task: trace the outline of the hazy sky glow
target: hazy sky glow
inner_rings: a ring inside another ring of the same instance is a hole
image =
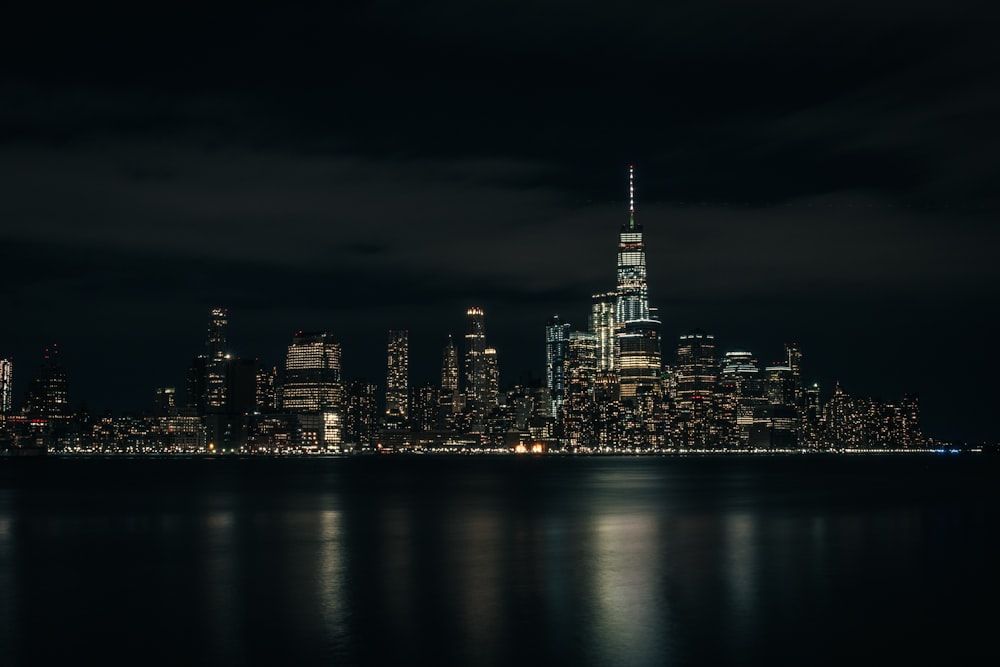
[[[992,416],[1000,396],[988,364],[997,335],[998,160],[995,8],[972,2],[755,2],[507,2],[356,3],[350,9],[275,8],[267,11],[174,4],[109,13],[85,5],[54,16],[44,8],[16,7],[7,15],[0,85],[0,255],[5,266],[0,356],[13,356],[19,397],[35,371],[42,346],[55,339],[64,350],[73,404],[87,398],[90,408],[143,409],[156,386],[182,384],[189,358],[201,351],[209,307],[229,306],[234,351],[278,365],[295,329],[329,329],[343,342],[346,374],[384,383],[385,329],[410,329],[412,381],[436,380],[445,336],[462,332],[465,307],[484,306],[488,338],[500,351],[502,383],[543,370],[543,321],[554,313],[585,329],[590,294],[613,287],[616,234],[626,212],[626,165],[637,164],[637,216],[646,228],[651,303],[660,308],[667,351],[679,334],[698,326],[716,335],[722,351],[746,346],[769,364],[792,339],[803,347],[806,379],[892,400],[906,390],[920,392],[931,435],[997,439]]]

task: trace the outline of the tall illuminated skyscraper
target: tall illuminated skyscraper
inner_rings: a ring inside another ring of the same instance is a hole
[[[490,347],[484,350],[485,384],[485,397],[484,414],[488,414],[493,410],[499,406],[499,371],[498,354],[495,348]]]
[[[559,316],[555,315],[550,319],[545,328],[546,342],[546,384],[549,391],[551,406],[551,416],[556,417],[564,399],[565,389],[565,365],[569,341],[570,325],[560,320]]]
[[[300,331],[294,336],[286,357],[286,375],[283,393],[283,407],[288,412],[318,412],[324,410],[338,410],[341,406],[341,349],[339,344],[333,341],[327,332],[304,333]]]
[[[404,421],[408,418],[409,411],[408,368],[408,330],[389,330],[386,396],[386,419],[391,422]]]
[[[595,337],[595,359],[598,371],[613,371],[616,366],[616,335],[615,314],[617,295],[614,291],[593,295],[592,300],[592,308],[589,320],[589,330]]]
[[[223,410],[227,405],[228,398],[227,381],[228,361],[232,358],[227,349],[226,329],[228,322],[228,310],[224,308],[215,308],[211,310],[206,342],[208,351],[205,367],[205,403],[206,411],[210,412]]]
[[[627,401],[643,395],[651,397],[659,397],[661,384],[661,374],[662,364],[658,321],[646,319],[628,321],[618,336],[619,358],[618,368],[620,400]]]
[[[222,359],[226,357],[227,353],[227,341],[226,330],[228,323],[228,309],[224,308],[213,308],[210,313],[210,317],[206,344],[208,351],[208,357],[211,359]]]
[[[713,412],[717,378],[717,368],[714,336],[698,329],[693,332],[680,336],[677,352],[676,375],[676,406],[683,420],[685,445],[703,447],[710,443],[714,435]]]
[[[628,321],[650,320],[648,300],[647,271],[642,226],[635,221],[635,204],[634,165],[629,166],[629,219],[622,225],[619,236],[617,271],[617,298],[615,318],[617,328],[620,332]]]
[[[659,321],[653,318],[648,301],[647,275],[642,226],[635,221],[635,200],[634,167],[630,164],[628,189],[629,199],[629,218],[621,227],[619,238],[615,316],[616,346],[616,361],[615,368],[618,372],[620,399],[633,402],[638,397],[643,395],[651,397],[659,394],[662,363],[659,328]]]
[[[442,359],[441,385],[439,398],[440,404],[440,416],[443,427],[451,427],[455,413],[459,412],[462,406],[459,391],[459,375],[458,352],[450,333],[443,352]]]
[[[210,312],[205,345],[207,350],[193,359],[188,375],[188,404],[197,409],[199,414],[216,413],[225,411],[229,401],[227,376],[231,357],[227,349],[227,340],[226,331],[228,323],[228,310],[224,308],[213,308]]]
[[[480,307],[470,307],[467,312],[467,332],[465,336],[465,372],[466,402],[467,408],[483,417],[487,411],[487,399],[489,382],[486,355],[486,347],[484,312]]]
[[[12,410],[13,400],[13,362],[9,359],[0,359],[0,416],[4,416],[10,414]]]

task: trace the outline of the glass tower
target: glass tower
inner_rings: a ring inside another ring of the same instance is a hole
[[[635,221],[634,165],[629,166],[629,214],[627,222],[622,225],[619,236],[617,271],[617,298],[615,319],[618,330],[622,330],[627,322],[639,320],[650,320],[648,299],[647,273],[642,226]]]
[[[546,384],[549,391],[551,406],[550,411],[552,417],[557,417],[559,409],[563,402],[565,393],[565,365],[569,341],[570,325],[560,320],[559,315],[554,315],[546,325]]]
[[[11,359],[0,359],[0,415],[6,415],[11,413],[13,400],[12,367],[13,365]]]
[[[408,416],[408,330],[389,330],[386,396],[386,419],[391,420],[406,420]]]

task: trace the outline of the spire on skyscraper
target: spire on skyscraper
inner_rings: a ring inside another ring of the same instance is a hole
[[[635,229],[635,199],[634,176],[634,165],[629,164],[629,229]]]

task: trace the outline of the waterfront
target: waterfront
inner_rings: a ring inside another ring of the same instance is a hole
[[[0,463],[0,664],[11,665],[76,660],[177,664],[681,664],[841,664],[850,660],[935,663],[1000,655],[990,636],[998,587],[998,459],[984,456],[926,454],[915,456],[548,457],[428,456],[324,458],[53,458]]]

